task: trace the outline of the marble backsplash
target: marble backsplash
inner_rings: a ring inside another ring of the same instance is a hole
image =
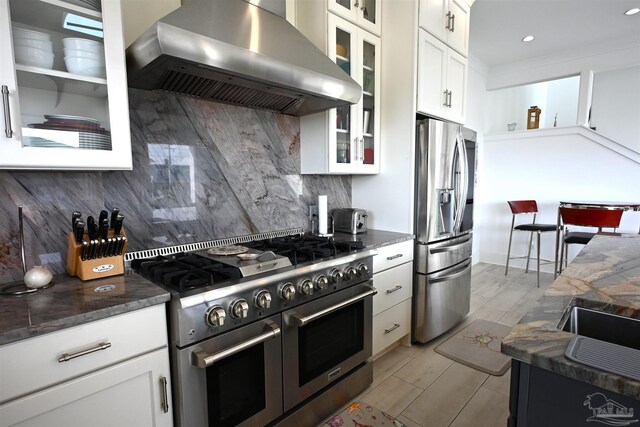
[[[351,206],[351,176],[301,175],[299,169],[299,118],[178,96],[130,89],[129,93],[133,162],[133,171],[96,172],[0,171],[0,284],[22,278],[18,232],[18,205],[23,205],[26,259],[27,267],[45,264],[56,273],[65,272],[67,243],[72,211],[77,210],[97,218],[100,210],[120,207],[131,251],[299,227],[309,231],[308,210],[320,194],[327,194],[329,209]]]

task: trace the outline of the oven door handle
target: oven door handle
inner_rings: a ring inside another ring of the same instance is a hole
[[[199,368],[206,368],[221,360],[272,338],[276,338],[281,333],[281,329],[274,323],[269,321],[270,322],[265,322],[265,329],[269,329],[268,330],[254,337],[217,353],[212,354],[202,351],[193,351],[191,357],[191,361],[193,365]]]
[[[319,318],[365,298],[377,294],[377,290],[371,286],[366,286],[367,291],[341,302],[319,311],[308,316],[302,317],[296,314],[291,314],[290,316],[293,320],[296,326],[300,327],[305,325]]]

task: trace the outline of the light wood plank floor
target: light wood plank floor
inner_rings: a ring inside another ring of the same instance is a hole
[[[395,416],[409,427],[505,427],[508,414],[508,405],[510,370],[504,375],[499,377],[490,375],[453,361],[435,352],[435,347],[475,319],[485,319],[514,326],[553,281],[553,274],[541,273],[540,289],[536,287],[536,275],[534,270],[527,273],[520,269],[513,268],[505,278],[503,266],[487,264],[475,264],[472,271],[471,313],[465,321],[442,336],[426,344],[415,344],[410,347],[398,346],[374,360],[374,383],[357,398]]]

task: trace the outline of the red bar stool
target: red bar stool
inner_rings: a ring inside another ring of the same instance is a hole
[[[536,223],[536,218],[538,211],[536,200],[520,200],[518,201],[508,201],[512,214],[512,220],[505,271],[505,276],[507,276],[510,259],[527,259],[525,273],[529,270],[530,255],[534,232],[536,233],[537,263],[537,286],[539,287],[540,264],[545,264],[554,263],[554,261],[540,258],[540,237],[541,233],[554,231],[558,228],[556,224],[540,224]],[[511,257],[510,255],[513,233],[514,229],[516,231],[525,231],[530,233],[528,252],[527,256],[523,256]],[[515,225],[517,215],[533,215],[532,222]]]
[[[597,227],[599,232],[604,228],[612,228],[614,231],[619,227],[623,210],[619,209],[592,208],[584,207],[560,207],[560,214],[562,222],[562,244],[560,253],[559,274],[563,269],[563,264],[568,263],[564,256],[568,249],[568,245],[573,244],[577,244],[586,245],[595,236],[596,232],[591,232],[579,231],[569,232],[566,226],[569,225],[585,227]]]

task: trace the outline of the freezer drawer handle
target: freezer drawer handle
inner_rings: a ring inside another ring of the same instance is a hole
[[[366,286],[367,291],[353,297],[312,314],[304,317],[300,317],[296,314],[292,314],[291,317],[294,321],[295,325],[299,327],[303,326],[319,318],[363,299],[370,296],[378,294],[375,288],[368,286]]]
[[[105,350],[111,347],[111,343],[107,342],[101,342],[95,346],[82,350],[75,352],[62,354],[58,359],[58,363],[66,362],[78,357],[93,353],[101,350]]]
[[[453,245],[441,247],[434,248],[430,248],[429,251],[431,254],[440,253],[451,252],[455,251],[464,247],[468,244],[469,240],[466,240],[465,242]]]
[[[401,325],[396,323],[393,327],[386,329],[385,328],[385,332],[386,334],[390,333],[401,326]]]
[[[441,276],[430,277],[428,280],[430,283],[434,283],[446,281],[454,279],[464,275],[471,269],[471,261],[469,260],[462,269],[454,273]]]
[[[388,262],[389,261],[402,257],[403,255],[404,254],[400,253],[392,256],[387,257]]]
[[[386,291],[386,294],[390,294],[395,292],[403,288],[401,287],[403,286],[398,285],[393,288]]]
[[[203,351],[196,351],[192,352],[192,364],[199,368],[206,368],[221,360],[272,338],[275,338],[280,335],[281,329],[274,323],[269,321],[265,322],[265,326],[268,326],[268,331],[249,339],[229,348],[214,354],[210,354]]]

